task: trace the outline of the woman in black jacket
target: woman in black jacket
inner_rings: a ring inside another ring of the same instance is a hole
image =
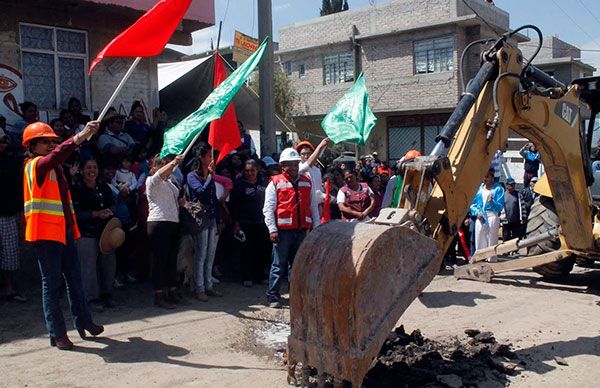
[[[241,177],[235,181],[230,200],[231,211],[234,222],[234,234],[245,246],[242,250],[241,262],[243,281],[244,286],[251,287],[254,282],[259,282],[265,279],[264,268],[268,265],[271,254],[271,246],[268,229],[265,224],[262,210],[264,205],[266,184],[258,175],[258,163],[251,159],[245,163],[243,172]]]

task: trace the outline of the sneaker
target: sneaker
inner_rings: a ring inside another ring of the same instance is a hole
[[[196,299],[202,302],[207,302],[210,300],[205,292],[197,292],[195,296]]]
[[[116,289],[121,289],[125,286],[123,282],[122,282],[117,278],[115,278],[113,283],[113,287]]]
[[[155,294],[155,300],[154,302],[155,306],[166,309],[174,309],[177,307],[170,302],[161,294],[157,294],[156,296]]]
[[[137,283],[138,281],[136,277],[130,274],[129,273],[126,277],[127,284],[128,283]]]
[[[215,278],[217,277],[211,276],[212,280],[213,285],[214,284],[218,284],[220,283],[219,279]]]
[[[104,306],[100,300],[94,300],[89,302],[89,308],[92,312],[99,313],[103,312],[104,310]]]
[[[282,307],[282,305],[280,301],[278,300],[274,300],[269,302],[269,307],[272,308],[278,309]]]
[[[212,297],[222,297],[223,295],[223,294],[213,289],[206,291],[206,295]]]
[[[243,282],[243,286],[246,287],[250,288],[251,287],[253,286],[253,282],[251,281],[246,280],[246,281]]]
[[[168,300],[172,303],[182,305],[188,305],[191,303],[185,299],[179,292],[178,290],[173,290],[175,291],[170,291],[168,295]]]

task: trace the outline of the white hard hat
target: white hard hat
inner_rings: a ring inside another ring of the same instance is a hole
[[[299,153],[293,148],[285,148],[281,153],[279,160],[280,164],[282,162],[286,162],[301,161],[301,159]]]

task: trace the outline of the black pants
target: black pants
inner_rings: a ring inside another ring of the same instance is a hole
[[[259,282],[266,278],[264,271],[270,261],[271,255],[271,245],[268,229],[264,223],[258,224],[249,224],[241,223],[241,228],[244,232],[247,240],[242,244],[240,256],[243,281],[252,281]]]
[[[179,224],[174,222],[164,221],[150,221],[148,224],[148,234],[150,245],[152,260],[152,276],[153,286],[155,290],[160,290],[167,287],[172,287],[176,286],[176,274],[177,256],[179,232]]]
[[[502,225],[503,237],[503,241],[505,242],[513,239],[521,237],[522,232],[522,228],[520,223],[518,222],[509,222]]]

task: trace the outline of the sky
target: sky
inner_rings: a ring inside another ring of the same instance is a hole
[[[600,1],[596,0],[494,0],[495,5],[510,13],[510,28],[515,28],[525,24],[536,24],[545,36],[553,35],[582,49],[582,60],[600,69]],[[222,35],[220,46],[225,47],[231,44],[235,30],[257,37],[258,30],[256,6],[257,0],[215,0],[215,10],[216,26],[193,33],[194,44],[188,47],[172,46],[178,50],[190,54],[210,50],[211,37],[216,47],[219,21],[223,21]],[[272,0],[273,34],[275,42],[279,39],[279,27],[318,17],[322,0]],[[390,2],[389,0],[348,0],[350,9],[378,6]]]

